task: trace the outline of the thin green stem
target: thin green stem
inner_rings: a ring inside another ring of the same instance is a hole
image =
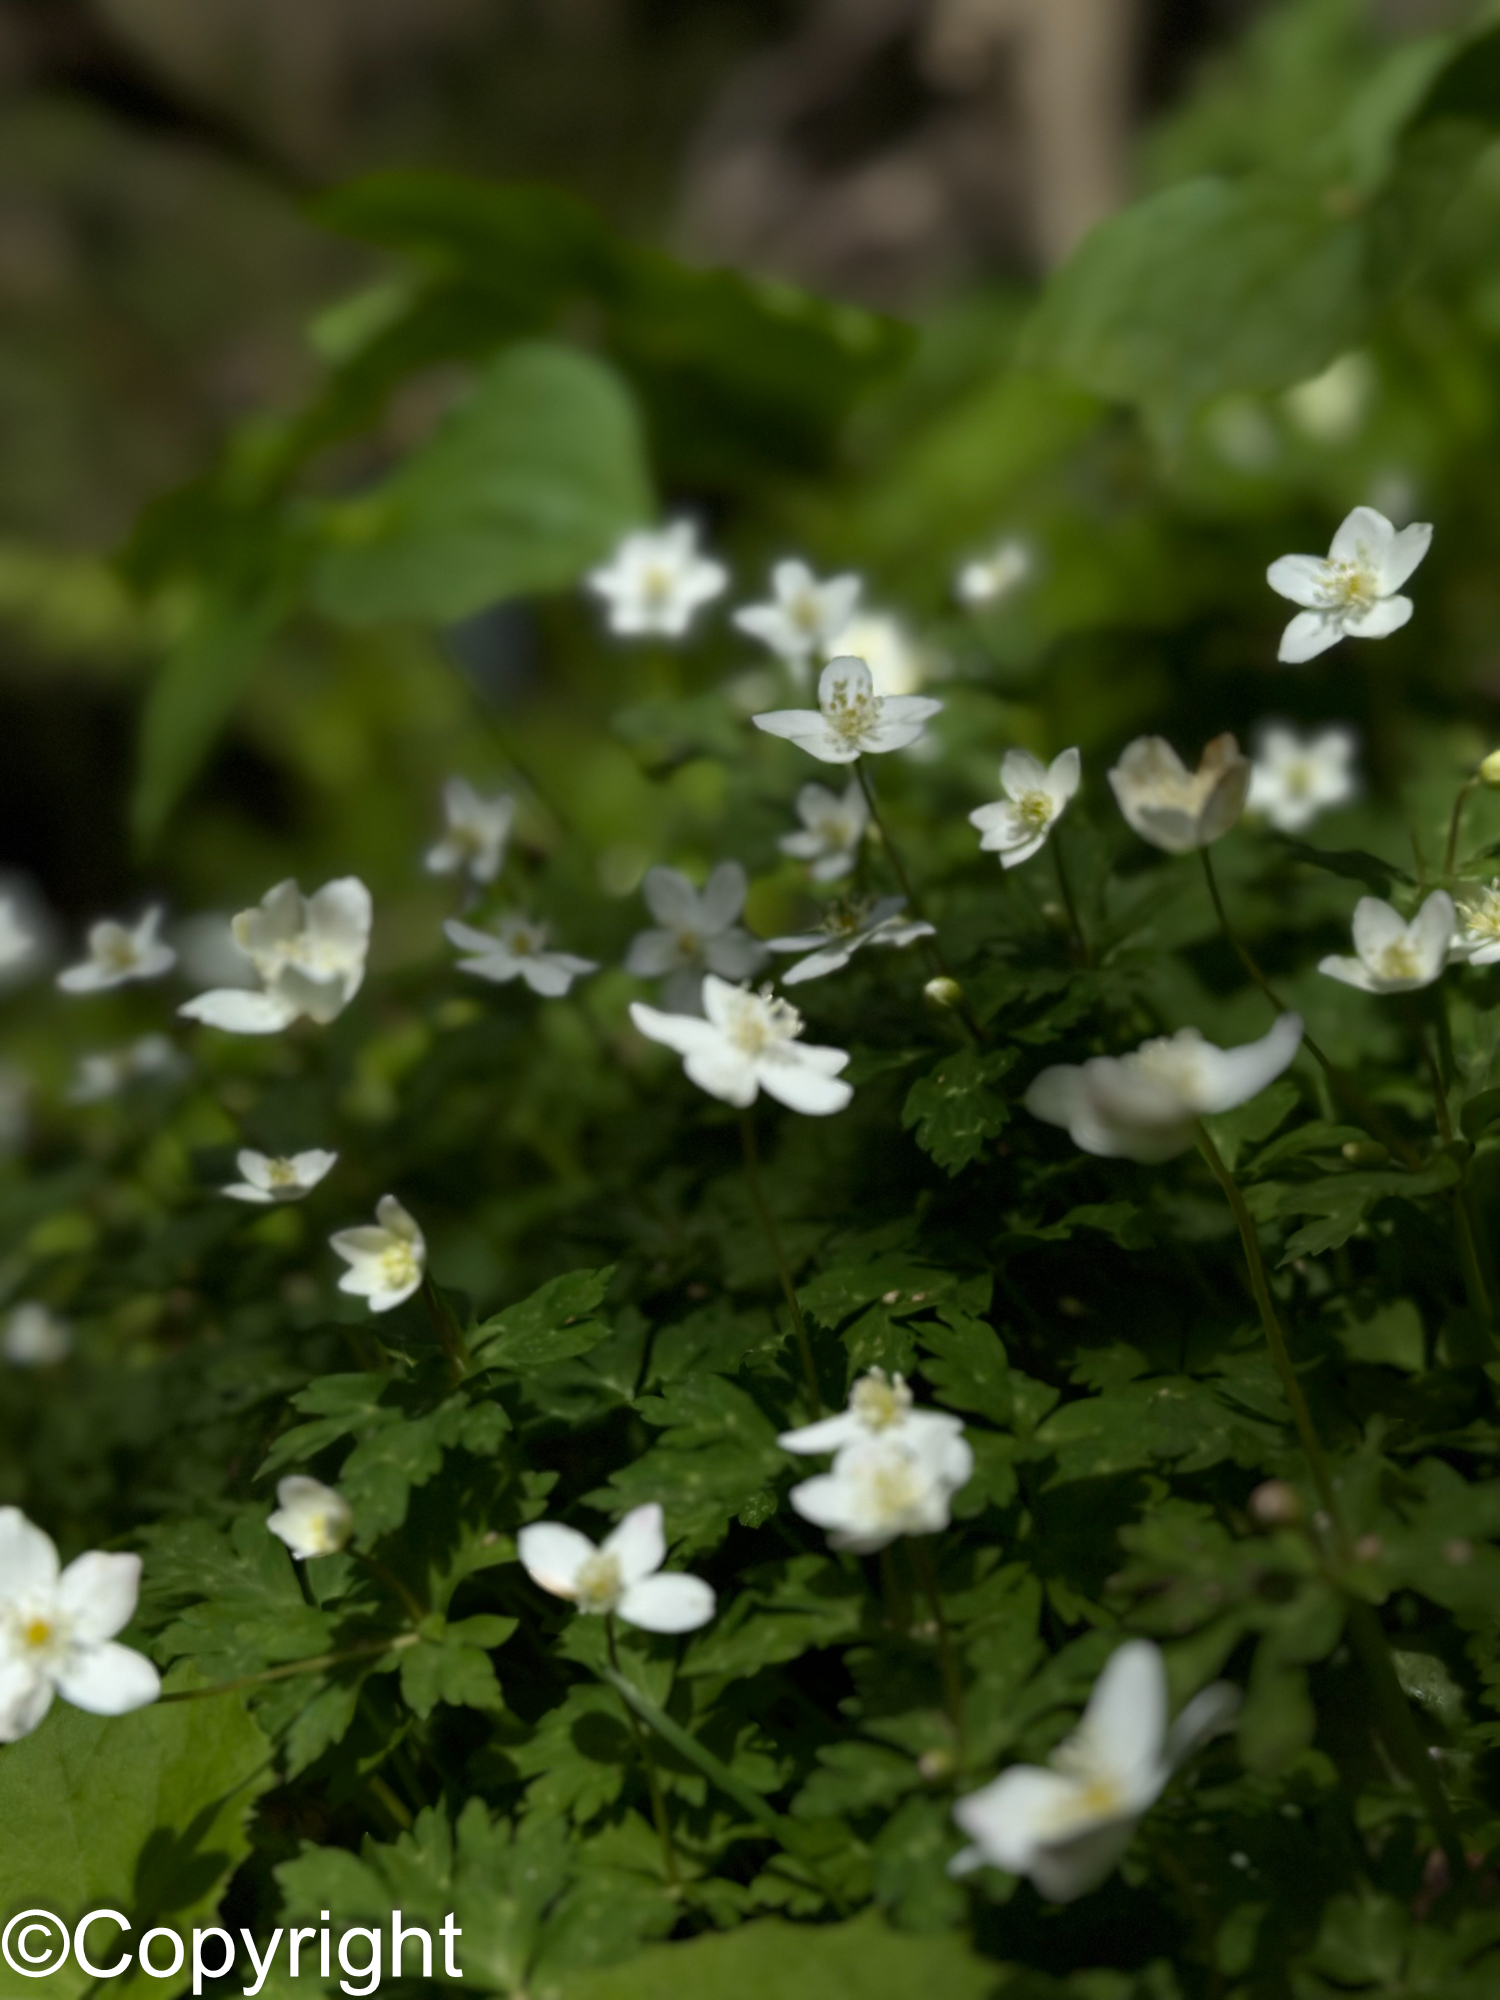
[[[1479,1256],[1465,1185],[1461,1183],[1450,1191],[1457,1248],[1470,1308],[1488,1324],[1493,1324],[1493,1306]],[[1410,1005],[1411,1023],[1421,1056],[1432,1086],[1437,1124],[1443,1144],[1452,1145],[1455,1136],[1449,1104],[1444,1067],[1434,1050],[1415,1002]],[[1448,1023],[1444,1012],[1441,1017],[1444,1031]],[[1448,1051],[1451,1075],[1451,1044]]]
[[[466,1345],[462,1333],[452,1312],[434,1284],[429,1273],[424,1275],[421,1293],[433,1330],[457,1383],[462,1383],[467,1372],[468,1360]]]
[[[1444,875],[1451,877],[1455,871],[1457,849],[1464,807],[1469,797],[1481,781],[1472,774],[1458,789],[1452,811],[1444,857]]]
[[[1054,828],[1049,842],[1059,889],[1075,939],[1082,964],[1087,968],[1093,964],[1089,941],[1082,925],[1063,853],[1059,830]]]
[[[871,821],[879,835],[912,916],[923,922],[930,921],[912,882],[899,849],[885,820],[864,757],[855,762],[855,770],[868,807]],[[956,1009],[975,1041],[983,1042],[987,1038],[958,982],[954,978],[934,934],[920,939],[920,946],[935,975],[950,980],[958,994]]]
[[[311,1673],[320,1672],[353,1660],[406,1649],[419,1643],[419,1634],[405,1633],[261,1671],[205,1687],[175,1691],[158,1696],[160,1702],[176,1702],[208,1698]]]
[[[810,1338],[797,1296],[793,1277],[764,1194],[752,1110],[746,1108],[741,1111],[740,1127],[747,1180],[754,1205],[777,1271],[799,1349],[804,1376],[814,1418],[822,1417],[823,1407]]]
[[[921,1540],[912,1537],[907,1545],[919,1584],[930,1605],[938,1637],[945,1701],[960,1755],[962,1760],[965,1731],[963,1686],[961,1669],[943,1608],[940,1591],[929,1553]]]
[[[627,1698],[624,1703],[627,1720],[637,1754],[645,1771],[653,1816],[661,1848],[665,1875],[672,1888],[680,1887],[680,1878],[669,1818],[649,1740],[643,1731],[636,1709]],[[619,1662],[613,1613],[605,1615],[606,1639],[612,1682],[618,1689],[624,1681]]]
[[[383,1563],[373,1556],[364,1551],[352,1551],[355,1560],[361,1563],[371,1575],[399,1600],[414,1622],[420,1622],[427,1614],[427,1610],[402,1580]]]
[[[1348,1601],[1348,1632],[1366,1674],[1376,1712],[1377,1725],[1396,1764],[1403,1770],[1424,1803],[1448,1862],[1451,1882],[1456,1886],[1468,1880],[1469,1868],[1463,1835],[1396,1672],[1387,1637],[1371,1604],[1351,1596]]]

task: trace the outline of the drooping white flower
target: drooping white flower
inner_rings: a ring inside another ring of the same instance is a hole
[[[806,564],[798,559],[777,563],[772,572],[772,598],[768,602],[739,608],[732,616],[735,626],[756,638],[801,675],[814,655],[821,657],[850,620],[862,588],[861,578],[850,573],[820,581]]]
[[[801,1455],[835,1452],[878,1438],[896,1438],[908,1442],[923,1436],[962,1437],[962,1420],[949,1413],[915,1406],[911,1390],[900,1372],[889,1377],[884,1369],[874,1366],[853,1383],[845,1411],[780,1435],[777,1442],[783,1449]]]
[[[609,628],[619,636],[684,636],[698,610],[724,590],[729,580],[726,568],[699,552],[697,525],[682,519],[659,530],[641,530],[625,535],[607,564],[593,571],[586,580],[588,587],[606,602]]]
[[[908,1421],[861,1437],[837,1450],[831,1470],[796,1485],[788,1496],[799,1515],[828,1532],[831,1547],[861,1554],[874,1552],[900,1536],[937,1533],[949,1524],[951,1500],[973,1474],[973,1453],[961,1430],[931,1424],[916,1428]]]
[[[1128,1640],[1113,1653],[1100,1676],[1078,1728],[1052,1755],[1049,1767],[1015,1765],[989,1785],[957,1801],[953,1817],[974,1843],[949,1865],[959,1875],[985,1864],[1030,1877],[1039,1893],[1053,1902],[1068,1902],[1100,1886],[1121,1859],[1139,1821],[1159,1797],[1181,1764],[1209,1738],[1231,1725],[1240,1704],[1238,1689],[1216,1682],[1193,1698],[1169,1729],[1166,1672],[1159,1649],[1148,1640]]]
[[[169,1081],[185,1073],[187,1061],[164,1034],[150,1034],[116,1050],[83,1055],[68,1094],[69,1102],[81,1104],[101,1101],[116,1095],[135,1081]]]
[[[0,1338],[0,1357],[13,1366],[25,1368],[55,1366],[71,1354],[74,1344],[71,1326],[40,1301],[22,1301],[12,1308],[6,1321],[4,1333]]]
[[[716,1599],[712,1587],[698,1577],[662,1569],[666,1551],[662,1508],[649,1502],[628,1512],[598,1547],[578,1530],[560,1523],[540,1522],[522,1527],[517,1537],[517,1555],[534,1582],[549,1593],[570,1600],[580,1613],[616,1616],[632,1626],[654,1633],[677,1634],[699,1629],[714,1616]]]
[[[56,1694],[88,1713],[114,1717],[151,1703],[161,1691],[156,1668],[142,1654],[114,1642],[115,1635],[129,1623],[137,1604],[141,1564],[134,1554],[90,1552],[61,1570],[55,1544],[14,1506],[0,1508],[0,1743],[15,1742],[37,1728]]]
[[[340,1291],[367,1299],[372,1312],[384,1312],[399,1306],[421,1287],[425,1273],[426,1245],[420,1226],[394,1195],[383,1195],[377,1206],[377,1224],[353,1227],[333,1234],[329,1246],[352,1267],[339,1279]]]
[[[1373,995],[1419,990],[1435,982],[1448,964],[1454,942],[1457,917],[1454,902],[1446,891],[1438,890],[1429,895],[1409,924],[1390,903],[1370,895],[1359,899],[1353,917],[1354,956],[1329,955],[1319,962],[1320,972]]]
[[[791,857],[809,862],[812,880],[833,881],[852,872],[869,822],[869,808],[857,776],[840,796],[814,781],[801,786],[795,804],[803,829],[779,838],[779,850]]]
[[[164,910],[158,905],[149,909],[133,928],[108,919],[96,923],[87,931],[87,958],[57,974],[57,984],[62,990],[77,994],[109,990],[128,983],[156,978],[170,970],[177,960],[176,951],[157,936]]]
[[[755,1102],[761,1088],[788,1108],[810,1115],[827,1115],[842,1110],[852,1098],[852,1088],[839,1075],[850,1059],[845,1050],[802,1043],[803,1018],[791,1004],[773,996],[768,986],[757,993],[707,974],[703,980],[702,999],[706,1018],[668,1014],[634,1001],[630,1015],[640,1033],[681,1053],[688,1078],[709,1094],[741,1109]]]
[[[748,886],[744,869],[735,861],[724,861],[714,868],[701,892],[680,872],[660,866],[648,870],[643,883],[643,895],[658,926],[638,933],[629,947],[624,969],[640,978],[664,978],[663,999],[669,1013],[698,1013],[702,980],[705,971],[732,981],[748,977],[765,963],[766,947],[739,924]]]
[[[1466,899],[1458,908],[1459,931],[1455,949],[1469,964],[1483,966],[1500,962],[1500,880],[1495,880],[1471,899]]]
[[[504,984],[520,977],[532,991],[543,997],[558,997],[568,993],[574,979],[597,969],[597,962],[549,948],[549,928],[525,916],[513,913],[500,918],[494,931],[480,929],[455,919],[444,923],[445,935],[468,956],[459,958],[459,969],[496,984]]]
[[[295,1559],[304,1560],[339,1552],[346,1546],[353,1528],[353,1516],[348,1501],[336,1490],[306,1475],[290,1475],[277,1482],[277,1509],[270,1514],[266,1524],[270,1532],[284,1542]]]
[[[1004,869],[1018,865],[1042,850],[1053,826],[1076,793],[1080,782],[1081,764],[1079,749],[1070,747],[1045,767],[1029,752],[1016,748],[1007,752],[1000,767],[1000,782],[1006,798],[972,810],[968,820],[982,832],[981,849],[999,853]]]
[[[1013,536],[1002,541],[988,557],[967,562],[960,567],[954,582],[954,592],[960,602],[971,609],[992,606],[1010,594],[1031,576],[1035,564],[1029,545]]]
[[[1362,505],[1352,510],[1336,532],[1327,558],[1291,554],[1271,563],[1266,580],[1278,594],[1305,608],[1288,623],[1277,654],[1283,663],[1300,664],[1320,654],[1345,637],[1376,638],[1387,636],[1404,626],[1413,615],[1412,601],[1399,593],[1427,553],[1433,533],[1431,524],[1415,523],[1399,531],[1377,510]]]
[[[1160,737],[1142,737],[1129,744],[1108,777],[1125,820],[1142,838],[1165,852],[1180,854],[1208,846],[1228,832],[1241,816],[1250,783],[1250,764],[1241,753],[1232,733],[1213,738],[1203,751],[1197,771],[1189,772],[1171,745]]]
[[[1206,1041],[1196,1029],[1186,1027],[1173,1036],[1151,1039],[1123,1058],[1096,1057],[1080,1065],[1049,1066],[1035,1078],[1023,1098],[1028,1111],[1045,1122],[1066,1128],[1080,1150],[1102,1157],[1122,1157],[1145,1163],[1163,1162],[1194,1144],[1196,1123],[1203,1115],[1223,1112],[1247,1102],[1287,1069],[1299,1050],[1303,1033],[1301,1017],[1288,1012],[1258,1041],[1223,1050]]]
[[[821,761],[837,764],[853,763],[861,754],[880,754],[908,747],[921,737],[926,721],[941,710],[942,703],[932,698],[907,695],[876,695],[869,666],[860,657],[840,656],[823,667],[818,686],[819,709],[774,711],[752,717],[754,724],[767,733],[790,740]]]
[[[875,900],[853,897],[833,907],[818,930],[768,940],[770,951],[810,953],[780,975],[784,986],[829,975],[847,965],[854,954],[870,944],[902,949],[920,938],[936,934],[930,921],[902,919],[906,898],[898,896]]]
[[[478,885],[494,882],[501,870],[515,810],[515,799],[503,793],[490,798],[483,798],[467,780],[455,775],[444,786],[445,833],[426,853],[424,864],[428,872],[439,875],[465,873]]]
[[[222,1194],[242,1202],[264,1205],[293,1202],[301,1199],[324,1179],[338,1159],[338,1153],[319,1149],[310,1149],[288,1156],[271,1156],[249,1149],[241,1149],[235,1161],[243,1180],[223,1187]]]
[[[1262,814],[1279,832],[1296,833],[1306,828],[1323,810],[1346,803],[1357,794],[1357,782],[1353,764],[1358,738],[1353,730],[1338,724],[1305,735],[1283,724],[1269,724],[1257,733],[1246,810]]]
[[[901,621],[887,613],[870,610],[858,614],[830,637],[823,649],[823,658],[829,661],[850,655],[864,661],[870,671],[875,692],[882,697],[914,695],[927,677],[929,663]]]
[[[38,948],[38,940],[23,920],[17,898],[4,894],[0,899],[0,971],[18,970],[31,960]]]
[[[259,905],[235,915],[231,926],[235,942],[253,966],[262,986],[259,991],[228,987],[208,990],[178,1009],[183,1015],[231,1033],[264,1034],[280,1032],[303,1015],[326,1026],[353,1000],[363,982],[372,921],[371,893],[357,877],[344,877],[330,882],[306,898],[292,879],[270,889]]]

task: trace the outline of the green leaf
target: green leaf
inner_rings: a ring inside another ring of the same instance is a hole
[[[1275,1430],[1231,1406],[1206,1385],[1181,1377],[1155,1378],[1127,1383],[1104,1394],[1066,1404],[1040,1424],[1034,1439],[1038,1448],[1055,1453],[1059,1462],[1050,1485],[1138,1469],[1162,1460],[1176,1461],[1179,1472],[1197,1471],[1228,1460],[1250,1467],[1259,1466],[1278,1440]]]
[[[1295,1231],[1288,1239],[1281,1261],[1283,1267],[1301,1257],[1319,1255],[1348,1241],[1378,1203],[1387,1198],[1415,1200],[1456,1185],[1461,1177],[1460,1165],[1451,1155],[1444,1154],[1423,1172],[1369,1171],[1345,1173],[1283,1190],[1279,1205],[1282,1213],[1308,1213],[1318,1218]]]
[[[1397,886],[1415,887],[1415,878],[1406,870],[1395,864],[1361,850],[1325,850],[1282,834],[1272,836],[1290,858],[1322,871],[1359,882],[1376,895],[1388,900]]]
[[[472,1363],[477,1368],[500,1366],[519,1372],[546,1366],[588,1351],[608,1336],[610,1328],[595,1316],[613,1278],[615,1266],[578,1271],[550,1280],[526,1299],[483,1321],[470,1336]]]
[[[1474,1143],[1500,1116],[1500,1086],[1481,1091],[1463,1105],[1460,1116],[1461,1128],[1466,1138]]]
[[[918,1144],[952,1176],[980,1157],[986,1140],[997,1135],[1009,1120],[1009,1105],[990,1087],[1013,1067],[1018,1057],[1015,1048],[983,1050],[969,1047],[943,1059],[928,1075],[910,1086],[901,1117],[904,1129],[915,1129]]]
[[[1008,1359],[999,1334],[986,1322],[946,1307],[940,1314],[942,1324],[922,1327],[923,1374],[933,1383],[939,1400],[955,1410],[977,1412],[1000,1424],[1009,1424],[1012,1413]]]
[[[683,1674],[742,1677],[797,1658],[809,1651],[853,1639],[865,1622],[867,1597],[862,1579],[829,1557],[808,1554],[778,1565],[763,1565],[743,1572],[735,1593],[715,1622],[691,1642],[682,1665]]]
[[[660,1444],[612,1474],[607,1488],[588,1497],[590,1502],[620,1513],[655,1499],[664,1507],[668,1539],[681,1540],[689,1553],[716,1545],[731,1520],[786,1468],[787,1459],[776,1443],[776,1428],[743,1389],[719,1376],[708,1376],[668,1385],[662,1395],[639,1398],[636,1408],[643,1421],[664,1431]]]

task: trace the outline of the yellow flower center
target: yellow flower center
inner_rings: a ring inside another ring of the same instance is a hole
[[[800,1013],[785,1000],[772,997],[767,989],[758,995],[743,993],[726,1030],[728,1038],[743,1054],[754,1056],[777,1044],[794,1039],[801,1034],[803,1023]]]
[[[583,1561],[576,1575],[572,1594],[579,1609],[585,1613],[604,1614],[614,1609],[622,1592],[623,1584],[617,1556],[599,1550]]]
[[[1379,955],[1379,969],[1381,976],[1389,980],[1401,980],[1419,978],[1423,969],[1417,950],[1408,939],[1403,938],[1395,940],[1384,948]]]
[[[1465,929],[1471,940],[1487,942],[1500,941],[1500,890],[1492,887],[1484,892],[1479,903],[1470,907],[1464,914]]]
[[[641,592],[646,603],[653,608],[662,608],[671,601],[675,586],[674,572],[662,564],[651,564],[644,570],[641,580]]]
[[[103,940],[98,954],[108,969],[118,972],[132,970],[138,961],[138,954],[134,941],[127,933],[118,932]]]
[[[420,1277],[420,1268],[412,1247],[404,1242],[396,1242],[380,1253],[379,1266],[383,1289],[396,1290],[415,1283]]]
[[[1031,789],[1024,793],[1014,806],[1016,817],[1026,826],[1034,831],[1042,831],[1050,824],[1054,810],[1052,799],[1048,793],[1039,789]]]
[[[1379,595],[1376,575],[1367,565],[1357,561],[1329,562],[1324,566],[1323,589],[1331,607],[1349,612],[1363,612],[1369,610],[1377,600]]]
[[[21,1634],[23,1644],[32,1650],[40,1650],[48,1646],[55,1636],[55,1628],[49,1620],[39,1615],[34,1615],[23,1624]]]
[[[879,1432],[901,1422],[912,1403],[911,1391],[899,1376],[893,1381],[888,1380],[880,1373],[873,1371],[854,1384],[850,1400],[852,1411],[867,1428]]]
[[[288,1159],[278,1158],[267,1162],[267,1178],[273,1187],[290,1187],[298,1185],[298,1177],[296,1169]]]
[[[848,682],[836,682],[823,705],[824,715],[837,734],[851,745],[859,743],[874,726],[879,716],[880,698],[869,692],[851,692]]]

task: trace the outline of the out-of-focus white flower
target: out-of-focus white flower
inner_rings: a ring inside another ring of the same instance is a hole
[[[598,968],[595,961],[549,948],[548,927],[518,913],[500,917],[495,931],[480,929],[457,920],[449,920],[444,927],[448,939],[463,952],[471,955],[459,958],[459,969],[500,985],[520,977],[532,991],[545,998],[566,995],[575,979]]]
[[[863,1554],[875,1551],[901,1536],[937,1533],[949,1524],[951,1499],[967,1483],[973,1472],[973,1454],[961,1430],[931,1425],[913,1429],[908,1422],[868,1434],[838,1450],[831,1469],[791,1488],[790,1504],[804,1518],[827,1531],[831,1547]]]
[[[370,892],[359,878],[345,877],[330,882],[306,898],[292,879],[269,890],[260,904],[235,916],[231,926],[235,942],[251,963],[261,983],[261,991],[225,987],[204,992],[178,1009],[185,1016],[232,1033],[263,1034],[279,1032],[304,1015],[322,1025],[332,1021],[353,1000],[363,981],[373,919]]]
[[[810,953],[781,974],[781,983],[788,986],[825,976],[845,967],[856,952],[871,944],[902,949],[920,938],[936,934],[934,925],[924,920],[902,920],[905,898],[898,896],[874,901],[860,898],[850,899],[833,907],[818,930],[768,940],[770,951]]]
[[[118,1050],[94,1053],[82,1057],[68,1094],[69,1102],[80,1104],[101,1101],[116,1095],[135,1081],[169,1082],[184,1074],[189,1065],[167,1036],[151,1033]]]
[[[1081,764],[1079,749],[1070,747],[1045,767],[1030,753],[1016,748],[1007,752],[1000,767],[1000,781],[1006,799],[978,807],[969,814],[970,823],[982,832],[981,849],[999,853],[1005,869],[1021,864],[1041,850],[1058,818],[1076,793],[1080,782]]]
[[[13,1366],[27,1368],[57,1365],[71,1354],[74,1344],[72,1330],[68,1322],[51,1312],[47,1306],[37,1301],[22,1301],[10,1310],[0,1342],[0,1357]]]
[[[61,1570],[53,1541],[13,1506],[0,1508],[0,1743],[14,1742],[37,1728],[57,1694],[85,1712],[114,1717],[151,1703],[161,1691],[158,1672],[144,1656],[113,1641],[135,1614],[142,1563],[134,1554],[90,1552]]]
[[[709,974],[704,977],[702,996],[706,1019],[664,1013],[636,1001],[631,1006],[631,1016],[640,1033],[681,1053],[688,1078],[709,1094],[741,1109],[753,1103],[762,1088],[788,1108],[810,1115],[827,1115],[844,1109],[854,1093],[839,1075],[850,1059],[847,1051],[802,1043],[803,1019],[796,1009],[766,988],[757,993]]]
[[[377,1205],[377,1224],[354,1227],[333,1234],[329,1246],[352,1267],[338,1280],[341,1292],[367,1298],[372,1312],[393,1310],[420,1289],[425,1273],[426,1245],[421,1228],[397,1198],[388,1194]]]
[[[1414,991],[1434,983],[1445,969],[1454,945],[1457,916],[1453,900],[1445,890],[1430,894],[1409,924],[1390,903],[1370,895],[1359,899],[1353,917],[1354,956],[1329,955],[1319,962],[1320,972],[1368,993],[1379,994]]]
[[[1287,1069],[1300,1048],[1304,1026],[1299,1015],[1283,1014],[1261,1040],[1226,1050],[1207,1042],[1195,1028],[1185,1028],[1173,1036],[1152,1039],[1124,1058],[1096,1057],[1081,1065],[1056,1065],[1040,1072],[1023,1098],[1028,1111],[1045,1122],[1066,1128],[1080,1150],[1102,1157],[1123,1157],[1145,1163],[1163,1162],[1193,1145],[1197,1121],[1202,1115],[1220,1113],[1247,1102]]]
[[[677,1634],[699,1629],[714,1616],[716,1599],[712,1587],[696,1576],[662,1570],[666,1552],[662,1508],[649,1502],[628,1512],[609,1536],[598,1546],[577,1530],[561,1523],[539,1522],[522,1527],[517,1537],[517,1555],[533,1581],[549,1593],[572,1602],[581,1614],[616,1615],[631,1626],[654,1633]]]
[[[779,850],[791,857],[811,863],[810,873],[813,880],[828,881],[840,879],[852,871],[869,822],[868,805],[857,777],[851,780],[842,796],[813,781],[803,785],[797,794],[796,807],[803,829],[779,838]]]
[[[1399,592],[1426,555],[1434,532],[1430,524],[1415,523],[1398,532],[1386,517],[1369,506],[1352,509],[1335,534],[1328,558],[1291,554],[1271,563],[1266,578],[1276,593],[1305,608],[1285,627],[1277,656],[1283,663],[1300,664],[1327,650],[1344,637],[1381,638],[1398,630],[1412,618],[1413,602]]]
[[[1185,1759],[1208,1739],[1231,1725],[1240,1703],[1239,1691],[1226,1683],[1214,1683],[1192,1699],[1169,1729],[1166,1673],[1159,1649],[1148,1640],[1128,1640],[1114,1652],[1099,1678],[1078,1728],[1052,1755],[1050,1768],[1018,1765],[956,1803],[953,1817],[975,1844],[955,1857],[950,1871],[961,1875],[985,1864],[1030,1877],[1040,1894],[1053,1902],[1068,1902],[1098,1887],[1113,1870],[1128,1847],[1138,1821],[1155,1802]]]
[[[1500,880],[1496,880],[1471,900],[1467,900],[1458,908],[1459,931],[1454,949],[1471,964],[1483,966],[1500,962]]]
[[[1141,737],[1129,744],[1108,779],[1127,823],[1146,841],[1166,852],[1180,854],[1208,846],[1228,832],[1242,815],[1252,770],[1231,733],[1218,736],[1204,748],[1197,771],[1190,774],[1171,745],[1160,737]]]
[[[863,754],[880,754],[905,748],[920,739],[927,719],[939,712],[943,703],[931,698],[906,695],[876,695],[870,669],[862,658],[838,657],[823,667],[818,686],[819,709],[774,711],[751,718],[756,726],[767,733],[790,740],[821,761],[837,764],[853,763]]]
[[[881,1437],[910,1441],[925,1436],[962,1437],[962,1420],[949,1413],[916,1407],[909,1387],[901,1373],[891,1376],[876,1366],[858,1378],[851,1387],[846,1410],[780,1435],[777,1441],[783,1449],[801,1455],[835,1452]]]
[[[1349,441],[1359,431],[1378,383],[1375,370],[1368,353],[1350,352],[1339,356],[1320,374],[1288,389],[1282,397],[1283,406],[1294,424],[1317,443],[1337,445]]]
[[[820,581],[806,564],[798,559],[777,563],[772,572],[772,597],[769,602],[743,607],[733,614],[734,625],[757,639],[802,676],[813,655],[823,656],[852,617],[863,584],[856,574],[844,574]]]
[[[282,1478],[277,1485],[277,1508],[267,1517],[267,1529],[286,1545],[295,1559],[305,1560],[339,1552],[345,1547],[352,1531],[353,1517],[349,1504],[338,1491],[313,1478],[301,1474]]]
[[[243,1180],[222,1188],[223,1195],[242,1202],[264,1205],[298,1201],[322,1181],[337,1161],[338,1153],[319,1149],[309,1149],[290,1156],[271,1156],[249,1149],[238,1151],[236,1163]]]
[[[424,865],[429,873],[444,875],[466,872],[476,884],[493,883],[501,870],[515,810],[515,800],[506,793],[484,799],[464,777],[450,777],[444,788],[445,835],[427,851]]]
[[[145,981],[163,975],[176,963],[177,952],[157,936],[163,913],[160,905],[151,907],[133,928],[108,919],[93,924],[87,935],[88,958],[59,972],[56,982],[61,989],[74,994],[107,990],[135,981]]]
[[[1339,724],[1304,735],[1285,725],[1271,723],[1258,732],[1246,809],[1264,815],[1277,830],[1288,833],[1302,832],[1323,810],[1346,803],[1356,795],[1357,783],[1353,763],[1358,741],[1354,731]]]
[[[699,552],[697,524],[683,519],[658,530],[635,531],[625,536],[606,565],[594,570],[586,579],[588,587],[606,602],[609,628],[619,636],[684,636],[699,609],[726,589],[728,570]]]
[[[31,960],[38,948],[38,940],[24,923],[16,898],[4,894],[0,899],[0,971],[19,969]]]
[[[189,915],[174,924],[171,935],[179,956],[179,975],[190,984],[198,987],[254,989],[259,983],[255,968],[235,941],[231,917],[223,912],[205,911]]]
[[[829,661],[851,656],[862,660],[869,668],[875,692],[882,697],[913,696],[926,679],[928,663],[900,620],[882,612],[866,611],[855,616],[824,643],[822,656]]]
[[[644,897],[658,927],[638,933],[630,945],[624,968],[636,977],[665,979],[662,997],[669,1013],[699,1013],[702,978],[706,971],[732,981],[749,977],[766,961],[766,947],[739,924],[748,886],[744,869],[735,861],[724,861],[713,869],[701,893],[681,872],[657,865],[648,871],[643,882]]]
[[[1032,553],[1027,544],[1017,538],[1007,538],[987,557],[967,562],[960,567],[954,582],[955,595],[962,604],[973,609],[994,606],[1031,577],[1034,565]]]

